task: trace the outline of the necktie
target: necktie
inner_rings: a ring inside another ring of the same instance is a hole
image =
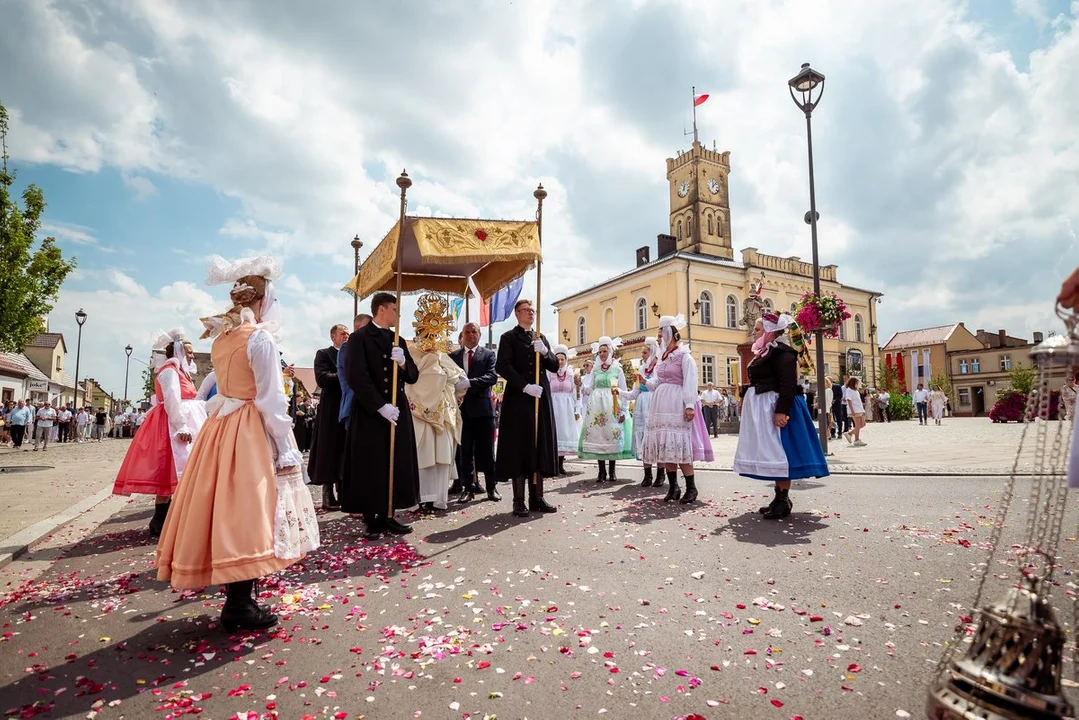
[[[473,359],[473,350],[469,349],[467,352],[466,368],[465,366],[466,375],[470,370]]]

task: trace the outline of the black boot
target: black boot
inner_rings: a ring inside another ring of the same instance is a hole
[[[335,495],[333,484],[326,484],[322,486],[322,508],[325,510],[336,510],[340,508],[339,502]]]
[[[462,504],[474,500],[475,494],[473,484],[470,482],[462,486],[459,491],[459,496],[457,502]]]
[[[693,503],[697,499],[698,495],[697,489],[695,483],[695,475],[684,475],[686,490],[680,502],[683,504]]]
[[[651,487],[653,483],[653,471],[651,466],[644,466],[644,478],[641,484],[641,487]]]
[[[614,482],[617,480],[616,473],[616,461],[612,460],[608,462],[609,468],[608,478],[610,482]]]
[[[501,500],[502,498],[500,494],[497,490],[497,481],[490,478],[485,475],[485,479],[486,491],[488,500],[496,502]]]
[[[221,615],[221,623],[225,630],[231,633],[240,630],[260,630],[270,628],[277,624],[278,619],[276,615],[263,607],[259,606],[254,596],[254,589],[256,584],[254,580],[248,580],[226,584],[226,599]]]
[[[678,483],[677,476],[677,469],[666,471],[669,482],[669,487],[667,495],[664,498],[664,502],[669,502],[678,501],[681,495],[681,490]]]
[[[514,516],[521,517],[529,517],[529,512],[525,504],[525,485],[528,478],[520,477],[516,477],[512,479],[512,512]]]
[[[566,475],[565,464],[565,460],[564,456],[558,456],[558,475],[562,476]]]
[[[778,489],[776,501],[773,505],[763,516],[766,519],[781,519],[790,515],[793,505],[789,498],[789,490],[785,489]]]
[[[599,470],[597,478],[597,482],[600,483],[607,481],[607,471],[606,464],[603,460],[598,461]]]
[[[658,488],[663,486],[665,481],[665,476],[666,470],[661,466],[657,466],[655,473],[655,477],[652,483],[652,487]]]
[[[155,510],[148,527],[150,536],[154,538],[159,537],[163,529],[167,514],[171,501],[155,504]]]
[[[758,510],[759,513],[764,514],[770,512],[776,505],[778,501],[780,492],[778,486],[774,490],[774,496],[770,504],[765,506],[760,507]]]
[[[536,477],[533,481],[529,483],[530,492],[529,509],[543,513],[553,513],[558,512],[556,508],[545,501],[543,497],[543,487],[544,479],[541,477]]]

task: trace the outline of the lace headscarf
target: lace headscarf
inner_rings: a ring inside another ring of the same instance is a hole
[[[254,320],[254,315],[246,306],[261,297],[259,308],[259,326],[272,334],[276,339],[280,324],[280,308],[276,301],[276,294],[273,281],[281,276],[281,267],[275,258],[268,256],[245,258],[230,262],[219,256],[213,255],[208,270],[207,285],[234,282],[229,296],[234,306],[225,313],[201,319],[205,327],[202,338],[215,337],[236,327],[245,320]]]

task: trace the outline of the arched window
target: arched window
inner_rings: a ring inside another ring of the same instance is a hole
[[[855,338],[856,342],[864,342],[863,321],[861,315],[855,315],[854,318]]]
[[[790,313],[792,317],[796,314],[797,310],[798,304],[797,302],[792,302],[790,305]]]
[[[692,224],[693,220],[690,216],[686,221],[686,230],[687,238],[692,238],[693,236]]]
[[[728,295],[726,299],[726,324],[728,328],[737,328],[738,310],[738,298],[734,295]]]
[[[714,234],[714,220],[712,215],[708,215],[708,233],[710,236]]]
[[[713,322],[713,299],[711,293],[707,291],[702,291],[699,297],[700,305],[700,321],[702,325],[712,326]]]
[[[584,316],[579,316],[577,323],[577,345],[585,345],[587,336],[586,331],[586,321]]]
[[[773,301],[769,298],[765,298],[763,301],[763,305],[766,311],[771,311],[774,309],[774,305]]]
[[[682,226],[682,221],[678,219],[677,226],[677,235],[678,239],[682,239],[683,237]]]
[[[845,325],[845,321],[840,321],[838,328],[839,332],[838,340],[844,341],[847,339],[846,334]]]
[[[602,327],[602,331],[604,335],[613,336],[614,320],[614,309],[609,307],[604,311]]]
[[[639,331],[645,330],[648,326],[647,317],[648,310],[646,298],[642,297],[637,300],[635,308],[636,328]]]

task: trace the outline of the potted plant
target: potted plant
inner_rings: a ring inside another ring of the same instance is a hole
[[[833,293],[823,293],[819,296],[812,292],[807,292],[802,297],[796,311],[795,318],[799,326],[805,333],[810,334],[820,330],[825,337],[838,337],[840,323],[851,317],[844,302]]]

